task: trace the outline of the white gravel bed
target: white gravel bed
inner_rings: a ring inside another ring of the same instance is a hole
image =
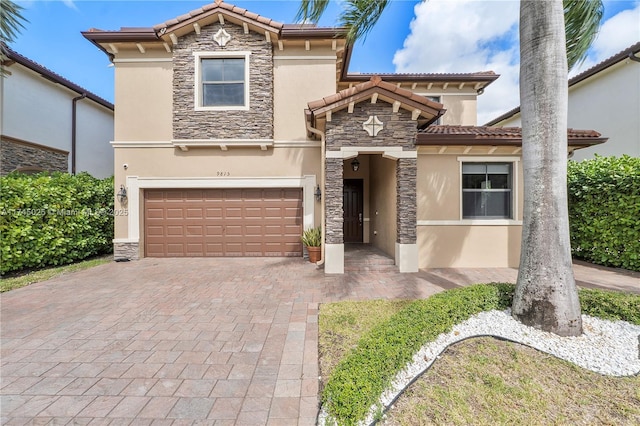
[[[436,340],[425,345],[415,354],[411,363],[395,377],[390,388],[381,395],[380,404],[385,407],[389,406],[405,387],[432,364],[449,345],[473,336],[495,336],[527,345],[573,363],[579,366],[601,374],[615,376],[630,376],[640,373],[640,326],[621,321],[610,321],[583,315],[583,335],[575,337],[562,337],[526,326],[512,318],[509,309],[504,311],[493,310],[475,315],[466,321],[453,327],[452,331],[446,334],[441,334]],[[373,406],[365,424],[371,424],[378,407]],[[323,425],[327,422],[326,412],[322,409],[318,424]]]

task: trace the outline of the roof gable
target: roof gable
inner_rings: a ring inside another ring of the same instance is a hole
[[[313,119],[324,117],[327,113],[347,108],[354,104],[371,99],[372,103],[376,102],[378,98],[392,104],[395,110],[402,108],[411,111],[415,120],[422,116],[432,122],[446,111],[440,103],[432,101],[425,97],[415,94],[409,90],[400,88],[395,85],[384,81],[378,76],[373,76],[370,80],[340,91],[335,94],[316,101],[309,102],[308,107]]]
[[[153,29],[161,36],[175,32],[179,32],[183,35],[187,33],[199,31],[199,27],[216,22],[223,24],[227,21],[244,27],[246,32],[250,29],[262,33],[266,31],[276,35],[282,30],[283,24],[231,4],[226,3],[221,0],[216,0],[216,2],[204,6],[154,26]]]

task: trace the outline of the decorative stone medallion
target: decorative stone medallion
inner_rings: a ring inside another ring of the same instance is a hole
[[[225,46],[231,39],[232,38],[230,34],[226,32],[225,28],[220,28],[217,33],[213,36],[213,40],[221,47],[225,47]]]
[[[369,135],[373,137],[377,136],[380,131],[383,130],[384,126],[382,122],[375,116],[369,116],[368,120],[363,123],[363,128]]]

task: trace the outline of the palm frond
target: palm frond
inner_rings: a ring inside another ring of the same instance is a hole
[[[349,29],[347,36],[347,41],[351,43],[360,38],[364,39],[370,30],[375,26],[385,9],[389,5],[389,0],[347,0],[345,3],[345,9],[340,17],[341,24]]]
[[[14,41],[21,28],[24,28],[25,19],[21,13],[24,8],[10,0],[0,0],[0,42],[6,43]]]
[[[326,10],[329,4],[329,0],[301,0],[300,7],[297,13],[296,17],[296,21],[309,22],[317,23]]]
[[[587,51],[597,36],[604,10],[604,6],[602,0],[563,0],[565,22],[566,44],[568,66],[569,70],[575,66],[581,64],[586,58]]]

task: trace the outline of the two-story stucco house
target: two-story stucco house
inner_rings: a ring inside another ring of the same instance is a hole
[[[150,28],[123,28],[118,31],[90,30],[82,34],[110,56],[115,66],[115,189],[122,187],[128,192],[128,215],[116,217],[115,256],[127,258],[189,256],[302,256],[300,236],[304,228],[322,225],[324,272],[343,273],[345,244],[368,243],[392,256],[401,273],[428,267],[469,266],[517,266],[522,218],[522,179],[520,130],[476,127],[476,96],[498,77],[495,73],[362,75],[348,73],[351,48],[342,29],[280,23],[219,1]],[[604,141],[597,132],[569,131],[568,151]]]
[[[0,79],[0,176],[15,171],[28,173],[42,171],[87,172],[99,179],[113,175],[113,150],[110,144],[114,134],[114,105],[88,90],[55,73],[44,66],[3,45],[2,49],[6,57],[2,64],[5,76]]]

